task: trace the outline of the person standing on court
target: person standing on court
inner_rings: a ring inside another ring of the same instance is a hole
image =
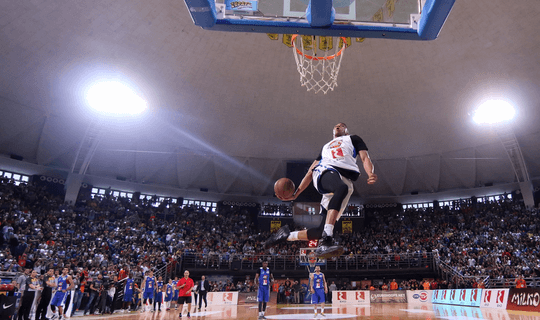
[[[333,129],[333,139],[323,146],[321,153],[313,162],[294,194],[287,198],[278,197],[283,201],[291,201],[296,199],[312,182],[316,190],[322,195],[321,206],[321,223],[318,227],[305,230],[290,232],[288,224],[282,227],[265,242],[265,247],[284,241],[303,241],[320,239],[315,253],[318,257],[327,258],[342,255],[344,247],[333,245],[333,234],[334,226],[346,208],[350,197],[354,189],[352,183],[360,177],[360,170],[356,162],[359,157],[368,176],[367,183],[372,184],[376,183],[378,178],[374,171],[374,167],[368,153],[368,148],[362,139],[356,135],[350,135],[347,126],[343,123],[338,123]]]
[[[58,308],[58,319],[62,320],[63,318],[64,304],[68,295],[68,293],[74,286],[72,278],[68,273],[69,269],[65,266],[62,270],[62,274],[57,278],[57,290],[55,293],[51,302],[51,310],[53,305]],[[55,318],[55,316],[52,317]]]
[[[177,286],[179,289],[178,305],[180,305],[180,309],[179,318],[182,318],[183,308],[184,304],[187,303],[188,307],[187,313],[187,317],[190,318],[191,305],[192,301],[191,293],[193,289],[194,285],[193,279],[189,278],[189,273],[188,269],[184,273],[184,277],[178,281]]]
[[[317,307],[320,306],[320,313],[324,318],[325,297],[328,292],[328,289],[324,274],[320,272],[320,266],[316,266],[314,273],[310,274],[310,283],[309,287],[312,294],[312,303],[314,307],[314,313],[315,313],[314,317],[317,317],[318,313],[317,312]]]
[[[38,271],[34,270],[30,272],[30,276],[26,279],[25,284],[25,290],[22,298],[21,305],[19,312],[21,316],[22,314],[22,319],[26,320],[30,320],[29,314],[30,314],[35,296],[36,291],[42,290],[39,279],[37,277],[37,272]],[[19,319],[21,318],[19,315]]]
[[[205,308],[207,308],[207,293],[210,289],[209,282],[205,279],[205,275],[202,275],[201,279],[198,284],[199,298],[198,311],[201,311],[202,303],[204,298]]]
[[[257,298],[258,304],[259,315],[258,319],[266,319],[265,315],[267,304],[269,300],[270,292],[270,282],[273,282],[274,280],[273,276],[268,267],[268,261],[263,261],[259,271],[256,275],[254,280],[255,282],[255,286],[258,286],[258,294]]]
[[[332,281],[332,282],[329,287],[329,295],[328,300],[331,304],[333,302],[332,299],[333,291],[337,291],[337,284],[336,286],[335,281]]]
[[[47,309],[52,297],[52,293],[54,288],[56,288],[56,280],[54,276],[54,269],[50,268],[44,276],[43,283],[43,290],[41,294],[40,300],[36,311],[35,320],[46,320]]]

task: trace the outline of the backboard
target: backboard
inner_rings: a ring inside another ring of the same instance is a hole
[[[187,6],[195,24],[205,29],[220,31],[313,35],[339,37],[384,38],[393,39],[418,40],[432,40],[437,37],[453,5],[456,0],[241,0],[185,0]]]

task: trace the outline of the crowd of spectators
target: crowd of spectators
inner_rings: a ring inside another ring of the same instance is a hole
[[[0,225],[2,233],[0,237],[0,271],[21,271],[23,267],[35,269],[42,274],[49,268],[71,267],[88,272],[116,273],[122,268],[138,275],[150,268],[159,269],[180,257],[191,256],[203,267],[217,267],[237,259],[242,260],[257,255],[258,262],[273,256],[295,256],[305,244],[300,242],[285,243],[264,251],[263,244],[270,234],[267,230],[256,233],[257,225],[250,215],[236,208],[221,208],[217,213],[207,212],[201,207],[184,207],[174,204],[153,205],[152,200],[132,201],[126,198],[115,198],[108,194],[101,198],[83,199],[75,204],[67,204],[58,196],[54,196],[31,182],[18,184],[5,178],[0,178]],[[347,262],[368,257],[383,258],[394,262],[412,255],[423,255],[433,253],[439,256],[440,264],[447,272],[467,277],[489,277],[493,279],[513,278],[522,275],[526,277],[535,276],[540,268],[540,241],[537,209],[527,211],[522,204],[502,196],[500,201],[485,203],[465,203],[455,208],[427,208],[392,212],[367,214],[365,229],[347,234],[337,233],[336,240],[346,248]],[[216,285],[218,291],[247,289],[229,284]]]

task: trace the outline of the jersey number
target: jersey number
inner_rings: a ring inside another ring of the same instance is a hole
[[[343,158],[344,156],[342,148],[331,149],[332,156],[334,159],[339,158]]]

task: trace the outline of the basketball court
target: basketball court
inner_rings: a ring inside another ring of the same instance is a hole
[[[467,307],[433,304],[416,305],[404,303],[396,303],[394,304],[372,304],[368,306],[358,306],[350,305],[344,306],[326,305],[325,310],[325,317],[314,318],[313,309],[308,305],[269,305],[266,314],[267,319],[285,320],[294,319],[386,319],[432,320],[439,319],[465,320],[484,319],[517,320],[540,320],[540,313],[517,311],[500,309]],[[257,319],[258,315],[257,305],[248,305],[224,306],[209,306],[206,310],[191,313],[191,319]],[[88,320],[101,319],[143,320],[150,319],[178,319],[178,311],[172,310],[168,311],[139,313],[141,312],[122,313],[106,316],[74,317]],[[182,319],[187,319],[185,312]]]

